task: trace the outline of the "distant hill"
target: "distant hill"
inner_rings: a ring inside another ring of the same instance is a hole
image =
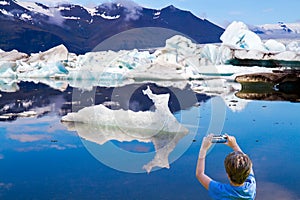
[[[273,38],[271,39],[290,38],[296,38],[300,39],[300,23],[289,23],[279,22],[276,24],[267,24],[256,26],[251,27],[252,32],[253,31],[261,37],[261,38],[266,39]]]
[[[93,50],[96,45],[108,38],[123,31],[143,27],[159,27],[173,30],[184,34],[199,43],[213,43],[220,42],[219,38],[225,30],[206,20],[201,19],[195,16],[191,12],[180,10],[173,6],[169,6],[160,10],[145,8],[135,5],[123,5],[119,3],[106,3],[92,9],[80,6],[81,5],[64,4],[53,7],[49,7],[39,3],[23,2],[12,0],[0,0],[0,49],[7,51],[14,49],[27,53],[43,51],[63,43],[70,52],[81,54]],[[153,46],[164,46],[164,40],[160,41],[153,41]],[[165,37],[171,37],[172,35],[165,35]],[[143,48],[150,44],[144,44]],[[153,34],[162,34],[154,32]]]

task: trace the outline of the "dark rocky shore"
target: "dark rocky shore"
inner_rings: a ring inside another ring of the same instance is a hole
[[[273,73],[258,73],[241,75],[236,77],[235,81],[241,83],[243,89],[236,94],[239,98],[247,99],[264,100],[281,101],[285,101],[300,102],[300,70],[274,70]]]

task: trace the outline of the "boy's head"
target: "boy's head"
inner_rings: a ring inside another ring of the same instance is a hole
[[[252,165],[252,163],[249,157],[245,154],[241,152],[237,151],[238,152],[233,152],[226,156],[224,163],[227,174],[232,183],[237,184],[243,184],[249,175],[251,171]]]

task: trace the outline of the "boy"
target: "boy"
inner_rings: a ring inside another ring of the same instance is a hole
[[[208,191],[210,196],[214,199],[247,199],[251,200],[255,199],[256,191],[256,183],[253,172],[252,167],[252,163],[250,159],[247,155],[243,153],[236,141],[235,137],[227,135],[227,140],[226,144],[234,150],[234,152],[230,153],[225,159],[224,163],[227,175],[231,184],[225,184],[214,181],[210,177],[205,174],[205,158],[207,151],[212,145],[212,134],[211,134],[203,138],[202,144],[200,149],[196,171],[196,176],[199,181]]]

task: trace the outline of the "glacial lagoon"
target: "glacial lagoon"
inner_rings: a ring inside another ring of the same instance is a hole
[[[39,83],[29,82],[6,82],[1,84],[0,111],[1,116],[0,129],[0,199],[7,199],[209,199],[207,191],[196,181],[195,172],[197,159],[202,137],[212,131],[218,133],[228,133],[234,135],[242,148],[253,160],[257,184],[257,199],[300,199],[299,182],[300,155],[299,118],[300,104],[291,101],[242,99],[235,96],[240,91],[229,85],[239,85],[235,83],[225,82],[221,90],[213,87],[193,89],[206,84],[191,82],[169,82],[165,83],[145,82],[125,84],[119,87],[86,87],[87,83],[78,83],[76,89],[61,81],[40,80]],[[226,182],[227,179],[223,165],[224,156],[231,150],[226,146],[219,144],[214,146],[208,155],[206,165],[208,174],[216,180]],[[80,120],[70,122],[61,122],[68,113],[80,111],[85,107],[91,108],[79,116]],[[95,105],[103,105],[100,109],[93,109]],[[149,86],[148,97],[145,92]],[[97,122],[99,116],[102,120]]]

